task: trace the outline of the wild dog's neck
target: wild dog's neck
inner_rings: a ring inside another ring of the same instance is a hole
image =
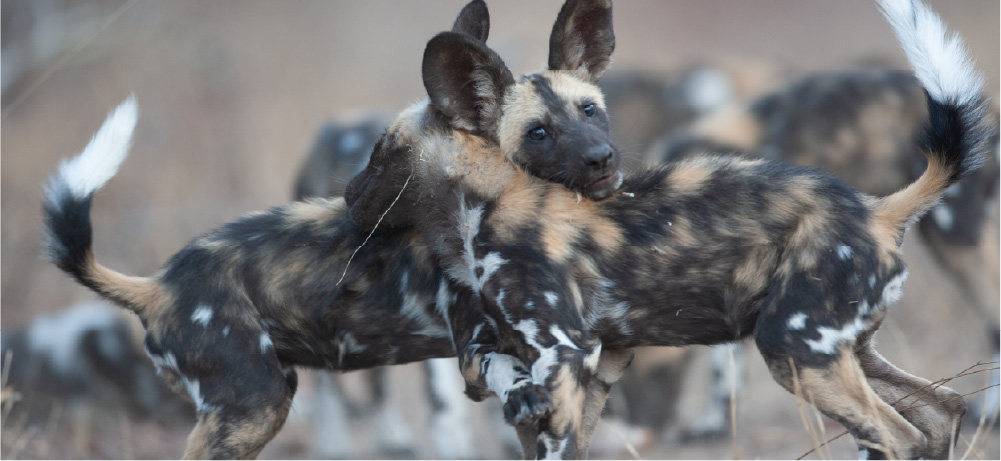
[[[525,174],[505,157],[499,146],[494,142],[464,131],[451,128],[446,120],[429,105],[427,100],[405,111],[390,131],[409,141],[416,177],[431,184],[444,180],[459,185],[466,192],[470,192],[489,200],[496,200],[516,177]]]
[[[479,195],[488,199],[495,200],[499,198],[504,190],[508,188],[518,177],[527,175],[508,160],[498,146],[483,139],[457,130],[452,136],[457,151],[450,169],[448,173],[450,178],[458,180],[466,187],[474,191]]]

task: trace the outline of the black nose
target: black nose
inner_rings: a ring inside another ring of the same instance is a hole
[[[605,168],[615,155],[611,147],[607,144],[602,144],[600,145],[592,146],[584,153],[584,161],[586,165],[596,168]]]

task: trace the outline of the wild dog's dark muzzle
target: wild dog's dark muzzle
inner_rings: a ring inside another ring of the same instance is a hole
[[[590,199],[599,200],[609,197],[621,184],[622,176],[619,170],[620,158],[617,151],[613,145],[605,139],[585,139],[578,143],[577,150],[580,156],[578,182],[581,194]]]
[[[596,145],[591,147],[584,153],[583,158],[586,165],[596,169],[603,170],[607,168],[613,160],[615,156],[615,152],[609,144],[605,143],[605,144]]]

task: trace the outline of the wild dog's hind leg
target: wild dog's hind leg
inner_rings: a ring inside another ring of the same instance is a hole
[[[856,342],[862,343],[880,323],[885,313],[873,299],[871,309],[865,301],[852,303],[834,294],[826,302],[842,308],[831,310],[817,307],[817,293],[831,292],[828,287],[812,286],[801,281],[788,284],[798,289],[776,290],[764,302],[755,333],[756,343],[774,379],[788,391],[800,395],[826,415],[842,424],[852,433],[860,447],[860,455],[896,457],[910,459],[924,455],[927,440],[924,434],[881,398],[870,385],[856,354]]]
[[[861,367],[870,385],[883,401],[893,405],[902,416],[921,431],[928,441],[923,450],[915,455],[927,459],[949,459],[951,445],[955,442],[966,407],[962,395],[944,386],[937,386],[925,379],[914,376],[901,370],[885,359],[874,349],[869,338],[860,341],[856,351]]]
[[[827,416],[839,422],[852,433],[860,447],[860,455],[865,450],[871,456],[878,458],[883,456],[913,459],[919,456],[926,444],[924,435],[878,396],[869,385],[859,364],[849,350],[843,349],[835,356],[830,358],[826,366],[803,366],[798,363],[816,363],[816,359],[803,357],[800,362],[796,362],[797,354],[784,356],[765,355],[765,360],[774,379],[790,392],[801,396]],[[794,365],[790,366],[790,357]]]
[[[195,316],[194,327],[163,330],[164,334],[149,334],[146,341],[147,352],[160,373],[176,388],[184,389],[195,404],[198,416],[197,423],[189,437],[184,457],[188,459],[254,459],[282,427],[287,417],[298,382],[294,369],[282,367],[271,338],[264,328],[251,322],[241,322],[224,316],[221,309],[216,316]]]
[[[235,392],[248,391],[242,395],[233,395],[231,400],[227,399],[216,405],[200,404],[197,424],[189,437],[184,459],[254,459],[283,426],[288,415],[297,383],[297,376],[294,370],[289,370],[285,375],[271,376],[256,384],[229,382]]]

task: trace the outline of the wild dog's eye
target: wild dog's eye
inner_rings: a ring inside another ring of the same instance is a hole
[[[585,115],[590,118],[591,117],[595,115],[596,111],[596,105],[592,103],[590,103],[583,106],[582,105],[582,109]]]
[[[543,127],[539,126],[528,131],[528,137],[534,141],[540,141],[544,139],[547,135],[547,131]]]

